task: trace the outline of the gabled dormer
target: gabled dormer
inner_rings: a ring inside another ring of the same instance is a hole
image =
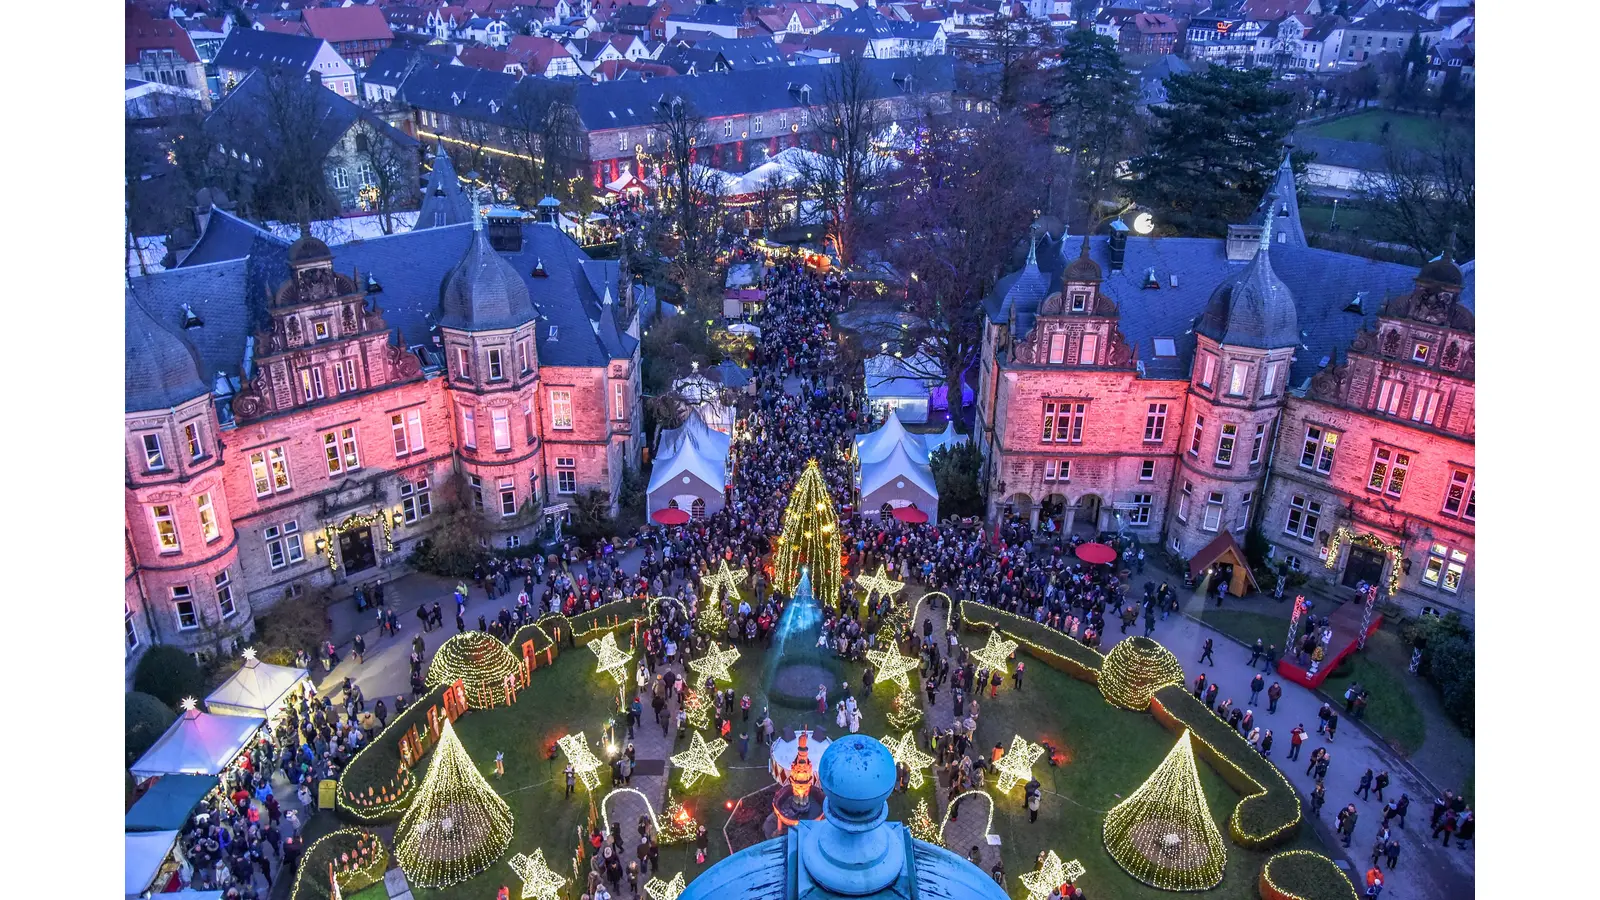
[[[1049,293],[1039,305],[1031,328],[1020,334],[1014,350],[1017,363],[1035,365],[1126,368],[1133,366],[1133,354],[1118,326],[1119,311],[1114,301],[1100,291],[1102,276],[1099,266],[1088,255],[1088,239],[1085,235],[1078,257],[1063,270],[1061,288]],[[1030,263],[1034,254],[1030,248]]]

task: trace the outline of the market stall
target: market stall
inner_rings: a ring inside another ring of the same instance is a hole
[[[206,708],[213,713],[236,716],[260,717],[271,721],[281,712],[287,699],[296,688],[310,680],[307,669],[269,664],[259,661],[251,650],[246,650],[243,666],[206,698]]]
[[[128,811],[125,817],[125,832],[159,832],[182,828],[198,805],[219,783],[218,777],[211,775],[196,775],[177,774],[160,777]]]
[[[176,863],[169,863],[179,832],[175,830],[168,831],[126,833],[125,838],[125,897],[138,898],[146,892],[161,893],[168,887],[175,886]]]
[[[190,698],[183,713],[173,724],[131,768],[132,776],[141,781],[169,774],[196,774],[219,775],[250,742],[265,724],[265,718],[230,715],[217,715],[201,712],[193,706],[194,701]]]

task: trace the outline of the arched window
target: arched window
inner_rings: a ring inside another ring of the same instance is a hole
[[[679,505],[675,499],[669,500],[667,508],[672,509],[678,509]]]
[[[705,511],[706,505],[704,500],[700,498],[696,498],[691,505],[691,519],[703,519],[705,516]]]
[[[880,516],[883,521],[887,522],[891,520],[893,516],[893,506],[889,503],[884,503],[880,509]]]

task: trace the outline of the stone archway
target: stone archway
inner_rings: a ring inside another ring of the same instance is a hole
[[[1068,497],[1060,493],[1052,493],[1041,501],[1035,526],[1040,533],[1053,536],[1062,534],[1067,529],[1072,505]]]
[[[1069,528],[1087,529],[1092,539],[1102,531],[1108,529],[1102,520],[1109,512],[1109,508],[1098,494],[1089,493],[1080,497],[1075,508],[1075,515]]]

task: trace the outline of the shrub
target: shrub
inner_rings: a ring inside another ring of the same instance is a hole
[[[327,635],[326,592],[321,590],[304,591],[299,597],[287,597],[280,601],[267,613],[257,619],[258,633],[257,642],[258,658],[264,662],[279,665],[292,665],[298,651],[304,650],[314,658],[321,643]]]
[[[201,697],[204,693],[204,677],[194,658],[179,648],[166,645],[156,645],[148,650],[137,665],[134,676],[134,691],[152,695],[167,706],[175,708],[186,697]]]
[[[1456,613],[1445,617],[1424,616],[1410,623],[1403,629],[1402,636],[1409,645],[1422,647],[1423,655],[1418,674],[1427,679],[1438,690],[1445,712],[1470,737],[1474,731],[1475,676],[1474,636]]]
[[[173,709],[151,694],[135,691],[125,694],[125,749],[129,767],[139,759],[170,726],[176,717]]]
[[[1274,592],[1279,580],[1279,576],[1276,570],[1269,567],[1260,567],[1253,570],[1254,577],[1261,592],[1266,593]]]
[[[1342,870],[1328,857],[1307,850],[1291,850],[1274,855],[1264,864],[1259,878],[1258,889],[1263,900],[1356,900],[1357,892]]]
[[[982,516],[986,508],[985,494],[980,476],[982,456],[974,441],[970,440],[947,447],[940,447],[930,456],[930,465],[939,493],[939,510],[942,516]]]
[[[1100,653],[1060,632],[1003,610],[970,601],[960,603],[960,614],[963,622],[988,629],[999,628],[1042,661],[1075,677],[1094,684],[1098,683],[1099,671],[1104,658]]]

